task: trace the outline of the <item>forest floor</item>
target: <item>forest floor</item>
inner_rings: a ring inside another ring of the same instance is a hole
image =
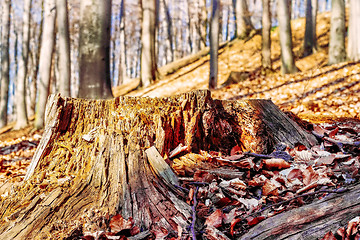
[[[296,66],[301,70],[297,73],[283,76],[279,73],[281,63],[277,29],[272,30],[272,56],[274,72],[271,76],[262,76],[261,71],[261,36],[257,35],[247,40],[235,40],[229,43],[219,52],[219,86],[226,82],[231,72],[246,72],[249,77],[236,83],[231,83],[212,91],[213,98],[234,100],[238,99],[253,98],[270,99],[284,111],[289,111],[312,123],[323,124],[316,130],[334,137],[339,136],[338,141],[342,139],[346,141],[359,141],[360,118],[360,63],[348,62],[327,66],[327,58],[330,23],[330,13],[323,13],[318,16],[317,30],[319,49],[315,54],[303,58],[301,52],[305,26],[305,19],[300,19],[292,22],[294,52],[296,56]],[[32,131],[31,127],[16,131],[6,131],[11,127],[0,129],[0,198],[6,197],[10,189],[20,184],[41,137],[41,131]],[[148,88],[135,90],[127,94],[131,96],[140,96],[163,97],[198,89],[204,89],[208,88],[209,68],[209,55],[180,69],[174,73],[166,76]],[[338,157],[341,151],[335,147],[338,150],[326,153],[316,150],[312,150],[308,153],[299,154],[299,148],[288,153],[296,160],[300,162],[295,169],[301,169],[301,174],[305,176],[314,170],[307,164],[300,166],[307,158],[311,158],[322,153],[320,164],[334,170],[333,162],[345,162],[353,166],[358,166],[359,162],[358,150],[349,155]],[[352,167],[349,177],[337,182],[352,181],[353,177],[358,177],[357,171]],[[214,226],[210,221],[216,221],[224,217],[211,214],[206,221]],[[238,220],[235,224],[231,224],[231,230],[227,229],[228,233],[235,234],[240,232],[234,230],[235,225],[241,223]],[[315,170],[317,179],[330,178]],[[254,217],[246,220],[249,227],[253,223]],[[115,94],[121,86],[114,89]],[[250,181],[246,181],[244,185],[249,185]],[[307,188],[304,182],[302,187]],[[334,142],[331,146],[336,146]],[[307,192],[311,188],[301,193]]]

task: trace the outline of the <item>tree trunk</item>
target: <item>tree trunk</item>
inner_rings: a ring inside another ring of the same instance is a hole
[[[227,151],[239,143],[245,150],[261,153],[272,151],[273,145],[279,142],[284,142],[290,145],[300,142],[310,147],[316,142],[315,137],[305,132],[294,122],[288,118],[269,100],[224,101],[212,100],[210,91],[197,91],[166,98],[146,98],[124,97],[108,100],[93,100],[64,98],[59,95],[52,95],[47,105],[46,126],[43,136],[25,177],[25,181],[7,197],[2,198],[0,205],[0,239],[33,239],[56,234],[56,229],[61,227],[63,234],[70,234],[74,227],[81,232],[89,230],[87,224],[82,228],[84,217],[93,215],[95,225],[118,213],[127,219],[132,216],[136,225],[144,231],[148,229],[152,230],[160,227],[177,232],[181,227],[184,234],[188,232],[187,228],[191,215],[191,207],[184,202],[184,194],[173,187],[177,179],[159,155],[156,150],[163,156],[182,143],[195,153],[204,150]],[[100,225],[91,231],[100,230]]]
[[[339,228],[344,226],[348,221],[355,217],[359,216],[360,206],[358,199],[360,192],[360,185],[351,188],[350,191],[340,194],[332,194],[319,201],[279,214],[269,218],[250,229],[248,233],[239,238],[240,239],[264,240],[279,239],[301,239],[305,240],[322,239],[327,232],[332,231],[334,234]]]
[[[155,0],[142,0],[142,26],[141,41],[142,45],[141,56],[141,87],[146,87],[152,84],[156,80],[157,74],[157,68],[155,48],[155,33],[156,31],[155,26],[156,17],[155,13],[157,8]]]
[[[49,93],[49,87],[51,75],[53,50],[54,49],[55,31],[55,23],[56,15],[55,0],[46,0],[44,3],[44,12],[43,31],[41,45],[39,64],[39,73],[40,79],[38,89],[39,90],[37,104],[36,108],[35,123],[34,122],[35,128],[39,129],[44,127],[45,107]]]
[[[167,63],[170,62],[174,61],[174,55],[173,36],[173,30],[171,17],[168,5],[166,2],[166,0],[162,0],[164,9],[164,13],[166,18],[166,21],[164,22],[167,33],[167,37],[166,41],[168,45],[168,50],[166,54],[167,57],[166,61]]]
[[[348,58],[352,61],[359,61],[360,59],[360,6],[360,1],[356,0],[352,0],[350,1],[349,12],[349,27],[348,44],[347,48]]]
[[[262,67],[265,71],[268,69],[272,69],[271,52],[271,15],[270,4],[270,0],[263,0],[262,23]]]
[[[127,74],[126,71],[126,48],[125,29],[125,0],[121,0],[120,6],[119,19],[119,27],[120,33],[119,31],[120,51],[119,57],[118,72],[118,80],[116,85],[115,86],[121,85],[125,82]]]
[[[297,67],[295,66],[294,55],[292,50],[293,46],[292,41],[292,33],[291,29],[290,18],[289,7],[291,4],[289,5],[289,0],[278,0],[278,5],[277,7],[278,11],[279,30],[281,50],[281,60],[282,64],[281,67],[281,71],[283,74],[294,73],[298,71]]]
[[[250,33],[254,28],[251,21],[250,14],[248,8],[247,0],[233,0],[235,10],[236,14],[236,36],[241,39],[248,37]]]
[[[70,88],[71,86],[70,82],[71,78],[71,74],[70,63],[71,65],[70,56],[70,39],[69,34],[68,11],[68,5],[67,0],[56,0],[57,20],[57,27],[59,36],[58,41],[59,45],[58,50],[59,82],[59,92],[64,96],[71,96],[71,92]]]
[[[26,101],[26,86],[28,71],[28,64],[30,33],[30,27],[31,5],[31,0],[25,0],[24,3],[23,21],[22,26],[23,24],[22,33],[22,47],[21,45],[22,51],[21,55],[19,58],[19,68],[17,77],[16,90],[16,122],[15,129],[19,129],[25,127],[28,123]]]
[[[302,55],[306,56],[310,55],[314,52],[316,52],[318,47],[317,45],[316,28],[316,24],[317,10],[318,0],[306,0],[306,24],[305,31],[304,44],[303,49],[304,47],[304,54]]]
[[[2,22],[1,45],[2,43],[1,50],[1,73],[0,106],[0,128],[6,126],[8,118],[7,115],[8,104],[9,92],[9,72],[10,68],[9,51],[9,45],[10,23],[10,18],[11,0],[5,0],[2,4]]]
[[[219,39],[219,25],[220,5],[220,1],[216,0],[212,0],[212,10],[211,14],[209,34],[210,38],[210,64],[209,85],[209,89],[214,89],[217,87],[218,71],[218,61]]]
[[[344,0],[332,0],[331,5],[331,22],[330,31],[329,50],[329,54],[328,64],[330,65],[342,62],[346,60],[345,41],[345,5]]]
[[[80,0],[80,26],[79,63],[80,67],[79,74],[80,79],[79,93],[79,97],[97,99],[102,98],[104,99],[112,97],[110,73],[110,41],[111,19],[111,0],[106,1],[88,0]]]

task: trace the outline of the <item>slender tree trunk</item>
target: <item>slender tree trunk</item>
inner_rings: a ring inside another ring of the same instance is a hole
[[[157,6],[155,0],[142,0],[142,26],[141,41],[142,45],[141,56],[141,82],[140,80],[141,87],[146,87],[152,84],[156,80],[157,72],[157,67],[155,49],[155,31],[156,33],[155,24],[156,18],[155,14]]]
[[[25,127],[28,123],[27,115],[26,98],[26,81],[28,73],[28,61],[29,49],[30,27],[31,5],[31,0],[25,0],[24,3],[23,21],[22,36],[22,53],[19,59],[19,68],[17,77],[16,92],[16,115],[17,113],[15,129],[19,129]]]
[[[81,0],[80,7],[80,35],[79,54],[80,78],[79,97],[96,99],[103,98],[112,98],[110,72],[110,45],[111,11],[111,0],[104,1],[92,0]]]
[[[120,11],[120,51],[118,71],[118,83],[119,85],[123,84],[124,80],[125,80],[127,75],[126,72],[126,66],[125,62],[126,56],[126,45],[125,40],[126,42],[125,35],[125,0],[121,0]]]
[[[36,32],[36,28],[35,26],[31,28],[32,32],[31,31],[32,39],[32,49],[34,49],[35,50],[29,52],[32,61],[31,74],[31,81],[28,88],[29,94],[28,92],[29,101],[27,101],[31,104],[27,104],[28,109],[27,107],[28,118],[35,115],[36,101],[36,97],[38,82],[38,78],[37,78],[39,70],[39,62],[40,58],[41,42],[42,34],[43,30],[44,10],[45,9],[41,8],[41,20],[39,26],[39,30],[40,31]]]
[[[263,0],[262,23],[262,65],[263,69],[272,69],[271,52],[271,15],[270,4],[270,0]]]
[[[56,20],[55,0],[45,0],[44,5],[44,12],[43,31],[41,45],[39,63],[39,73],[40,79],[38,87],[38,97],[36,109],[35,120],[35,128],[39,129],[44,127],[45,108],[47,100],[49,93],[49,85],[51,76],[53,49],[54,49],[55,31],[55,18]]]
[[[58,48],[59,49],[58,53],[59,59],[58,58],[59,68],[59,92],[64,96],[70,96],[71,92],[70,88],[71,86],[70,82],[71,78],[70,59],[70,41],[69,32],[68,9],[68,5],[67,0],[56,0],[57,18],[57,25],[59,37],[58,40],[59,45]]]
[[[293,46],[292,41],[292,34],[290,22],[290,17],[289,8],[290,4],[289,0],[278,0],[278,5],[277,7],[278,11],[279,30],[281,50],[281,59],[282,63],[281,68],[281,72],[284,74],[293,73],[298,71],[297,67],[295,65],[294,57],[292,49]]]
[[[170,12],[168,5],[166,2],[166,0],[162,0],[164,8],[164,12],[166,19],[166,21],[164,22],[166,30],[167,30],[167,38],[166,40],[168,45],[167,58],[167,62],[171,62],[174,61],[174,54],[173,35],[173,29]]]
[[[350,0],[349,13],[349,27],[348,44],[347,48],[348,58],[353,61],[359,61],[360,59],[360,1],[358,0]]]
[[[1,78],[0,101],[0,128],[6,126],[8,118],[7,113],[8,106],[9,90],[9,70],[10,66],[9,59],[9,44],[10,26],[10,22],[11,0],[6,0],[2,2],[2,28],[1,45],[2,43],[1,50]]]
[[[317,1],[319,0],[306,0],[306,24],[305,31],[304,44],[303,49],[304,47],[304,51],[303,55],[306,56],[311,55],[312,53],[317,51],[318,45],[317,47],[316,27],[317,7]]]
[[[328,63],[329,65],[338,63],[342,62],[346,60],[345,39],[345,5],[344,0],[332,0],[331,5],[332,10],[331,11],[331,22],[330,29],[329,52],[329,56]]]
[[[248,8],[247,0],[233,0],[235,10],[236,14],[236,35],[238,38],[243,39],[249,36],[250,32],[254,29],[254,27],[251,21],[250,14]]]
[[[209,89],[214,89],[217,87],[218,71],[218,59],[219,37],[219,17],[220,1],[216,0],[212,0],[212,7],[210,23],[210,55],[210,64],[209,85]]]

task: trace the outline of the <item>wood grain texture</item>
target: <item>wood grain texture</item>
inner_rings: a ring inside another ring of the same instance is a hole
[[[154,172],[148,161],[145,150],[154,146],[163,157],[181,143],[195,153],[203,150],[228,151],[237,144],[243,146],[244,150],[260,153],[271,152],[274,144],[280,141],[290,144],[297,140],[310,147],[313,136],[296,127],[293,123],[282,131],[280,139],[275,128],[288,123],[286,117],[271,101],[263,100],[229,101],[213,100],[209,91],[195,91],[167,98],[152,98],[120,97],[110,100],[91,100],[71,98],[64,98],[58,95],[52,96],[48,102],[46,126],[43,138],[32,161],[25,181],[7,197],[0,200],[0,239],[20,239],[49,238],[61,226],[62,232],[70,234],[73,229],[79,226],[92,211],[99,221],[106,216],[110,217],[119,213],[126,219],[133,217],[136,226],[144,230],[162,227],[175,232],[181,227],[185,235],[191,214],[191,208],[184,200],[184,195],[167,182],[160,179]],[[266,115],[279,115],[274,126]],[[84,227],[82,231],[91,230]],[[263,110],[270,108],[271,112]]]

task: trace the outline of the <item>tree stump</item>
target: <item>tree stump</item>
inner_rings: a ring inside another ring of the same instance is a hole
[[[46,125],[42,139],[29,167],[24,182],[8,196],[1,199],[0,206],[0,239],[41,239],[49,237],[50,233],[60,228],[66,233],[86,216],[93,214],[101,222],[118,213],[127,219],[132,217],[136,225],[142,230],[152,229],[160,227],[176,232],[180,227],[186,233],[192,213],[191,207],[185,202],[183,194],[174,187],[170,181],[164,181],[152,168],[162,162],[150,165],[145,151],[154,145],[162,157],[181,143],[189,147],[190,151],[213,150],[228,153],[233,146],[238,145],[244,150],[259,153],[267,153],[272,151],[274,144],[281,142],[291,145],[299,142],[309,147],[317,142],[315,137],[303,130],[268,100],[222,101],[212,99],[209,91],[195,91],[167,98],[152,98],[120,97],[110,100],[89,100],[63,97],[54,94],[49,98],[46,113]]]

